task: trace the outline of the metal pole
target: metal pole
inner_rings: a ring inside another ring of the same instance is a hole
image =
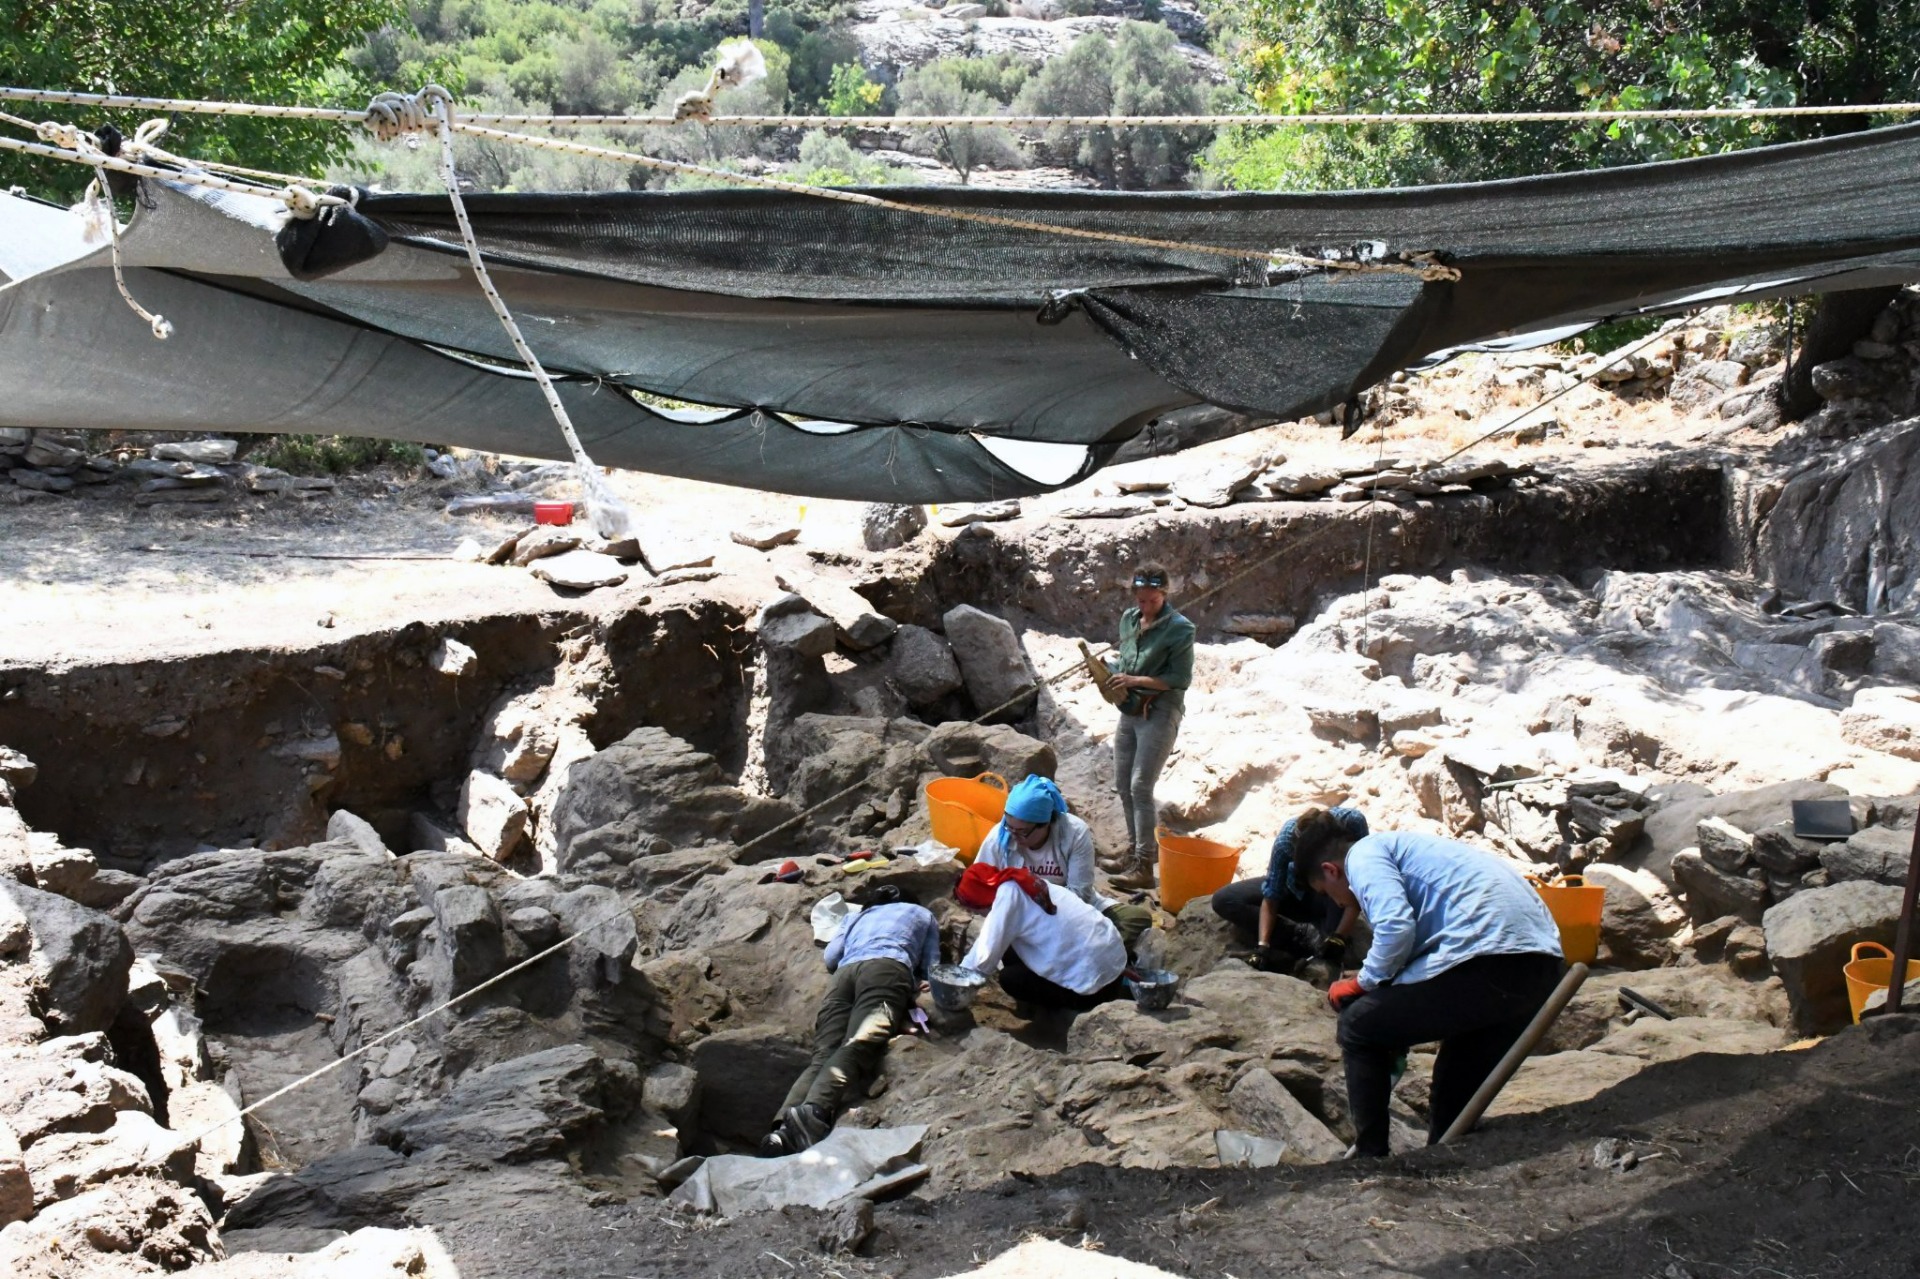
[[[1559,1015],[1584,983],[1589,971],[1585,963],[1574,963],[1516,1042],[1481,1085],[1460,1114],[1441,1137],[1441,1144],[1450,1143],[1470,1132],[1504,1086],[1551,1027]]]
[[[1892,973],[1884,1007],[1885,1013],[1894,1014],[1901,1012],[1903,991],[1913,946],[1913,930],[1916,902],[1920,897],[1920,820],[1916,825],[1904,895],[1897,927]]]

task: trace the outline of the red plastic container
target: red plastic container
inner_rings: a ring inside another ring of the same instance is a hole
[[[575,505],[571,502],[557,501],[537,501],[534,505],[535,524],[564,526],[573,523]]]

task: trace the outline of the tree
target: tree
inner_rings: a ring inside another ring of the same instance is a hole
[[[1920,5],[1911,0],[1836,0],[1808,5],[1776,0],[1602,0],[1596,3],[1506,3],[1484,0],[1232,0],[1245,38],[1236,69],[1258,107],[1274,112],[1333,111],[1469,112],[1850,103],[1910,98],[1920,83]],[[1222,140],[1207,167],[1229,185],[1310,188],[1480,179],[1697,155],[1866,125],[1862,117],[1821,120],[1397,126],[1358,129],[1242,130]]]
[[[1018,115],[1197,114],[1203,109],[1204,98],[1196,74],[1180,52],[1171,30],[1154,24],[1126,22],[1111,40],[1094,32],[1080,38],[1063,55],[1045,64],[1020,92]],[[1175,183],[1208,135],[1204,129],[1158,127],[1086,128],[1053,124],[1043,134],[1047,147],[1110,186],[1125,188],[1161,187]]]
[[[886,86],[871,79],[863,67],[856,62],[835,66],[832,70],[828,92],[820,104],[826,114],[837,116],[855,116],[876,114],[880,112]]]
[[[1005,128],[967,125],[945,125],[913,130],[912,145],[926,149],[957,172],[963,185],[969,182],[972,171],[978,167],[1016,168],[1025,166],[1025,158],[1011,134]],[[946,59],[907,72],[899,81],[899,115],[928,117],[993,115],[1002,112],[1004,106],[985,93],[964,87],[959,71]]]
[[[369,35],[406,17],[401,0],[272,0],[215,4],[189,0],[0,0],[0,65],[10,83],[51,89],[287,104],[363,106],[377,88],[345,55],[363,47]],[[353,130],[340,124],[196,115],[177,124],[166,145],[185,155],[299,174],[318,173],[328,161],[345,155],[356,139]],[[0,153],[0,187],[17,184],[51,198],[74,199],[93,175],[81,166]],[[51,107],[14,109],[14,113],[73,122],[91,131],[111,122],[128,135],[146,116],[140,113]]]

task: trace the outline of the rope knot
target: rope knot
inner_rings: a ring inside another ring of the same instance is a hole
[[[378,141],[386,142],[433,131],[442,106],[451,107],[454,97],[444,87],[430,83],[416,94],[389,91],[379,94],[370,101],[366,113],[365,125]]]

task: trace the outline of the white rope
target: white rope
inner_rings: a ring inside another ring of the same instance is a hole
[[[622,163],[733,184],[792,193],[912,215],[1175,252],[1224,257],[1270,265],[1294,265],[1329,271],[1410,275],[1428,281],[1458,281],[1459,271],[1416,252],[1403,262],[1333,258],[1281,250],[1243,249],[1152,238],[1043,222],[947,206],[921,205],[835,188],[815,186],[654,157],[640,153],[509,132],[470,124],[464,117],[451,128],[469,136]]]
[[[596,533],[610,541],[633,536],[633,516],[607,484],[582,446],[568,413],[544,367],[528,343],[493,282],[480,251],[459,188],[452,143],[453,121],[453,96],[439,85],[429,85],[418,95],[383,94],[375,103],[380,109],[381,124],[371,126],[386,130],[389,137],[396,137],[423,121],[432,128],[440,144],[441,172],[471,267],[489,304],[523,363],[534,377],[574,459],[584,493],[589,520]],[[370,125],[375,112],[369,110]]]
[[[716,125],[819,128],[887,128],[952,127],[964,125],[1027,127],[1225,127],[1298,125],[1584,123],[1838,117],[1868,115],[1911,115],[1920,113],[1920,101],[1865,104],[1699,107],[1511,112],[1333,112],[1165,115],[1051,116],[1041,115],[923,116],[728,115],[677,116],[661,114],[612,115],[507,113],[467,113],[462,118],[473,123],[566,126],[666,126],[692,119]],[[0,100],[7,100],[161,112],[368,123],[371,111],[0,87]]]
[[[0,136],[0,149],[82,165],[95,170],[103,169],[175,183],[279,200],[296,209],[307,202],[318,206],[349,204],[348,200],[291,186],[277,188],[219,177],[214,174],[186,169],[161,168],[99,153],[91,154],[67,148]]]

